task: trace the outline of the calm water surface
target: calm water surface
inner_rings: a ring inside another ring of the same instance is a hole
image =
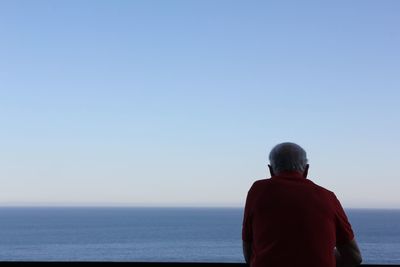
[[[238,208],[0,208],[0,260],[52,260],[69,261],[75,260],[106,261],[191,261],[214,262],[243,262],[241,240],[242,209]],[[363,254],[365,263],[400,263],[400,210],[348,210],[347,212]]]

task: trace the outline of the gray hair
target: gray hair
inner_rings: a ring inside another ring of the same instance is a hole
[[[308,161],[305,150],[301,147],[294,143],[286,142],[277,145],[270,151],[269,158],[270,164],[274,172],[277,174],[284,171],[297,171],[301,172],[305,171],[306,166]]]

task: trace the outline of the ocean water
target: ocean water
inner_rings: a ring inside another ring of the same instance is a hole
[[[204,262],[243,262],[241,243],[241,227],[243,210],[239,208],[0,208],[0,261],[103,261],[181,261]],[[363,253],[364,263],[400,263],[400,210],[346,210]]]

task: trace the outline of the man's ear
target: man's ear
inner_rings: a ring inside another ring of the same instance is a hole
[[[268,166],[270,173],[271,177],[274,176],[275,176],[274,172],[271,165],[268,165]]]
[[[303,177],[306,178],[307,178],[309,168],[309,164],[308,163],[305,167],[305,169],[303,173]]]

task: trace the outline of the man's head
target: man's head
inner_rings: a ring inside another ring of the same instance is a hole
[[[308,162],[305,150],[301,147],[294,143],[286,142],[277,145],[272,149],[269,155],[269,159],[270,163],[269,168],[272,175],[277,175],[280,173],[290,171],[294,171],[302,173],[305,178],[307,176],[309,164],[308,166],[307,162]]]

